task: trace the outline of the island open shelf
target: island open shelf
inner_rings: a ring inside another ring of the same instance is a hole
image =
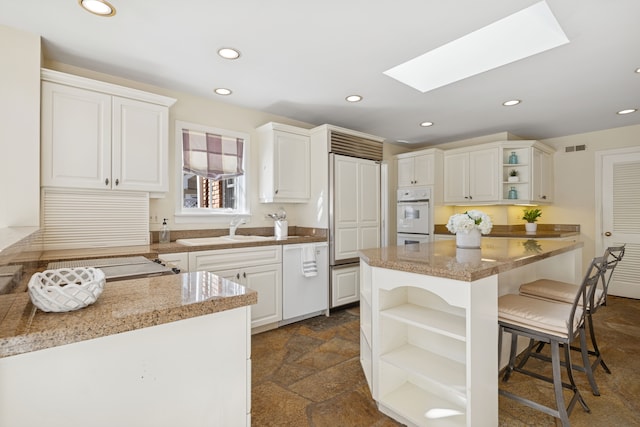
[[[401,246],[361,251],[361,357],[366,379],[380,411],[408,426],[469,426],[498,424],[498,346],[497,301],[500,294],[516,291],[522,281],[545,277],[575,282],[580,279],[582,243],[553,241],[540,243],[536,253],[529,252],[521,239],[504,238],[484,242],[476,260],[469,262],[457,262],[455,241],[442,241],[422,244],[409,250]]]

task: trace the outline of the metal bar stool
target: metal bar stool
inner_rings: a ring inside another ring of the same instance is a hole
[[[553,384],[555,393],[556,409],[501,389],[499,391],[500,395],[513,399],[525,405],[548,414],[561,420],[563,427],[570,426],[568,417],[578,401],[586,412],[591,412],[575,384],[572,369],[570,343],[578,337],[583,344],[582,359],[589,366],[586,348],[586,334],[585,330],[586,310],[582,308],[588,306],[588,301],[592,298],[598,282],[606,270],[606,261],[603,256],[593,259],[571,305],[562,303],[515,294],[507,294],[498,299],[499,353],[501,348],[503,331],[511,334],[510,358],[502,381],[507,382],[513,372],[521,373]],[[552,378],[516,365],[517,336],[549,344],[551,348]],[[560,350],[561,345],[564,350],[568,383],[562,382]],[[563,387],[570,390],[574,393],[567,406],[563,395]]]
[[[602,286],[597,288],[587,307],[587,322],[589,335],[593,350],[588,349],[588,354],[595,357],[595,361],[590,364],[590,369],[586,369],[586,366],[572,366],[577,370],[586,372],[594,395],[600,395],[593,373],[597,366],[601,365],[605,371],[610,374],[610,370],[604,361],[600,350],[597,344],[592,315],[596,312],[599,307],[605,305],[608,291],[608,287],[615,268],[622,259],[625,251],[625,245],[606,248],[604,255],[607,265],[607,270],[602,279]],[[578,290],[579,286],[570,283],[545,279],[541,279],[521,285],[519,291],[522,295],[570,304],[572,303]],[[549,361],[548,357],[540,353],[545,343],[538,343],[534,353],[533,348],[537,345],[532,341],[526,351],[519,365],[524,367],[529,357],[533,357]],[[571,346],[572,350],[581,351],[581,348]]]

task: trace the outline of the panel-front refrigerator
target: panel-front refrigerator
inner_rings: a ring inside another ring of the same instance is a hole
[[[381,214],[380,209],[380,166],[379,162],[331,153],[329,164],[329,234],[330,268],[330,308],[359,301],[359,261],[358,250],[380,247]]]

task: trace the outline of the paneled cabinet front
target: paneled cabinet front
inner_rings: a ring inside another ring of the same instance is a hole
[[[398,187],[427,186],[434,185],[434,168],[435,154],[419,154],[417,155],[405,156],[399,155],[397,160],[398,174]]]
[[[42,81],[42,117],[41,180],[42,186],[80,188],[129,190],[155,192],[168,192],[168,106],[115,95],[105,92],[49,81]]]
[[[251,328],[272,324],[282,320],[282,246],[262,246],[255,247],[214,250],[193,252],[189,252],[189,271],[209,271],[258,292],[258,303],[251,307]]]
[[[295,203],[305,203],[309,201],[310,195],[310,138],[308,130],[291,126],[274,123],[269,123],[257,129],[259,133],[260,167],[260,201],[264,203],[280,202]]]
[[[450,150],[444,152],[444,171],[445,175],[444,186],[444,200],[446,204],[471,204],[479,202],[498,202],[501,198],[500,189],[501,175],[500,148],[481,149],[468,151],[464,150]]]

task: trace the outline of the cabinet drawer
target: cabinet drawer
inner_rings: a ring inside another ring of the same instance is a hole
[[[189,271],[195,271],[204,270],[209,271],[222,270],[252,266],[280,263],[282,259],[282,255],[281,246],[275,245],[273,246],[263,246],[215,250],[192,252],[189,253]]]

